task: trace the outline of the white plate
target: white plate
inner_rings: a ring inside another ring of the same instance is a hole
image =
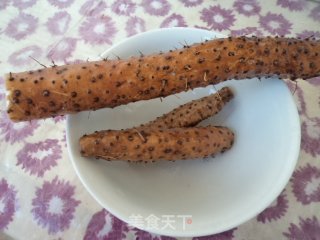
[[[84,112],[67,116],[67,136],[68,148],[73,165],[84,186],[101,205],[123,221],[134,223],[132,215],[140,215],[144,219],[152,214],[160,219],[158,229],[148,229],[146,223],[142,226],[135,226],[154,233],[172,236],[202,236],[221,232],[232,228],[250,219],[266,208],[283,190],[293,171],[298,157],[300,144],[300,127],[298,113],[291,94],[284,82],[278,79],[248,80],[227,81],[214,87],[197,89],[165,98],[162,102],[158,99],[143,101],[112,109],[104,109],[90,113]],[[192,161],[160,162],[152,164],[130,164],[126,162],[109,162],[81,157],[79,153],[78,138],[84,134],[103,129],[120,129],[139,125],[165,113],[181,104],[214,92],[224,86],[231,86],[235,91],[235,99],[227,105],[219,115],[207,120],[202,124],[226,125],[236,132],[236,140],[232,149],[213,159]],[[145,54],[155,52],[166,51],[175,47],[181,47],[180,43],[191,43],[222,36],[205,30],[185,28],[161,29],[141,34],[125,40],[113,47],[102,55],[117,55],[123,58],[139,54],[139,50]],[[173,215],[173,229],[160,222],[165,219],[165,215]],[[177,215],[191,215],[192,223],[188,219],[184,230],[181,218]]]

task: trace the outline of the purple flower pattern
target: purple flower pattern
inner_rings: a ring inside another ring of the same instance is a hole
[[[232,240],[234,236],[234,231],[237,229],[235,228],[218,234],[202,237],[198,237],[191,239],[194,240]]]
[[[165,16],[169,11],[171,6],[167,0],[143,0],[142,3],[142,5],[145,10],[145,11],[151,15],[160,16]]]
[[[161,23],[160,27],[164,28],[165,27],[185,27],[187,26],[185,21],[183,17],[184,16],[182,16],[178,14],[173,14],[168,17]]]
[[[128,16],[134,13],[136,6],[136,4],[130,0],[117,0],[119,1],[115,1],[112,5],[111,8],[113,11],[114,12],[119,15],[123,15]]]
[[[259,21],[262,28],[269,32],[270,34],[277,35],[285,35],[290,33],[292,28],[292,23],[291,23],[286,19],[284,18],[282,14],[276,14],[268,12],[265,16],[261,16]]]
[[[35,32],[37,28],[38,23],[38,19],[30,14],[20,13],[19,15],[10,21],[6,29],[5,28],[5,33],[10,37],[14,39],[19,40],[23,39],[27,36]]]
[[[16,191],[13,186],[9,185],[7,181],[3,178],[0,181],[0,206],[1,204],[0,213],[0,231],[1,231],[7,228],[10,222],[13,221],[13,217],[15,213],[16,209]]]
[[[282,217],[284,216],[287,211],[288,207],[288,202],[286,194],[282,193],[274,202],[274,203],[257,216],[257,221],[264,223],[273,221],[278,220]]]
[[[138,17],[132,17],[130,18],[129,18],[126,24],[126,29],[125,27],[128,36],[131,36],[141,32],[144,32],[145,30],[145,21],[142,19]]]
[[[241,29],[233,30],[230,31],[232,36],[239,36],[250,35],[259,36],[263,36],[263,34],[258,28],[254,27],[249,27]]]
[[[4,0],[0,1],[0,10],[3,10],[4,9],[9,5],[10,1],[11,0]]]
[[[300,11],[304,9],[307,3],[306,0],[277,0],[277,5],[278,5],[284,8],[287,8],[292,11]]]
[[[91,240],[112,239],[122,239],[126,236],[125,235],[129,230],[128,225],[115,217],[108,212],[104,209],[102,209],[102,210],[94,214],[91,219],[87,226],[84,238],[84,240]]]
[[[304,30],[304,31],[298,34],[297,33],[297,37],[299,37],[303,39],[307,38],[311,38],[315,37],[316,38],[320,38],[320,31],[312,31]]]
[[[27,137],[32,135],[34,132],[39,126],[39,125],[38,121],[23,122],[13,123],[5,112],[2,112],[0,120],[0,137],[2,137],[4,141],[10,144],[13,144],[17,142],[21,142],[23,140]]]
[[[100,0],[88,0],[82,5],[79,11],[80,14],[87,16],[96,16],[98,15],[105,10],[107,6],[105,2]]]
[[[35,197],[32,201],[32,205],[33,207],[31,211],[35,220],[36,220],[38,224],[44,228],[47,228],[49,234],[54,234],[58,232],[63,231],[69,228],[71,222],[74,217],[74,213],[76,208],[81,202],[73,198],[75,188],[68,182],[63,180],[59,180],[56,176],[51,182],[45,180],[41,188],[37,188]]]
[[[208,8],[203,9],[201,12],[201,20],[202,20],[207,23],[208,27],[212,29],[220,31],[228,29],[233,25],[235,21],[235,17],[231,10],[229,10],[222,8],[218,5],[216,6],[212,6]]]
[[[85,41],[93,45],[98,44],[106,44],[104,43],[112,44],[112,39],[114,36],[116,32],[115,24],[111,18],[107,16],[103,16],[99,17],[89,17],[86,21],[82,23],[79,29],[79,32]]]
[[[303,204],[304,205],[310,204],[312,202],[320,202],[320,169],[311,165],[307,164],[306,166],[302,167],[295,171],[291,179],[293,192],[297,200]]]
[[[176,238],[165,236],[161,236],[156,234],[152,234],[148,232],[141,230],[137,228],[133,228],[133,231],[135,236],[137,240],[175,240]]]
[[[23,10],[26,8],[32,7],[36,2],[38,0],[13,0],[13,6],[17,7],[18,9]]]
[[[260,13],[261,8],[256,0],[238,0],[234,2],[234,5],[233,5],[237,12],[244,15],[249,17],[250,16],[256,15]]]
[[[30,60],[30,56],[31,56],[36,59],[39,59],[42,53],[42,52],[41,48],[35,45],[30,45],[32,46],[28,46],[14,52],[9,56],[8,61],[11,65],[15,66],[19,66],[28,65],[32,63]]]
[[[57,44],[53,46],[50,46],[49,49],[47,56],[48,59],[56,61],[63,60],[65,60],[71,56],[74,51],[76,47],[77,39],[73,38],[64,38]]]
[[[60,9],[68,7],[75,1],[73,0],[48,0],[49,3],[54,6]]]
[[[47,27],[49,32],[53,35],[60,35],[64,34],[67,30],[71,20],[71,16],[67,12],[63,11],[65,12],[59,12],[55,13],[53,17],[48,19],[48,20],[46,24]]]
[[[309,16],[314,20],[318,22],[320,22],[320,5],[317,6],[311,11]]]
[[[60,145],[58,144],[58,140],[54,139],[45,139],[47,140],[35,143],[26,143],[24,147],[17,153],[17,166],[21,165],[26,172],[30,172],[31,175],[35,175],[39,177],[43,177],[45,172],[49,170],[53,167],[57,165],[57,161],[61,158],[62,151]]]
[[[286,239],[293,240],[318,240],[320,235],[320,224],[316,216],[311,217],[313,218],[308,218],[304,219],[300,218],[300,222],[298,227],[296,224],[291,223],[288,232],[283,233],[283,235],[288,238]]]
[[[308,153],[315,157],[320,154],[320,118],[316,117],[312,118],[307,118],[307,120],[303,121],[301,127],[302,136],[301,145],[302,149]]]
[[[194,7],[199,5],[203,3],[203,0],[180,0],[184,5],[186,7]]]

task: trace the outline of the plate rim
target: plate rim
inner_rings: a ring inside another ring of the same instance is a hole
[[[238,218],[238,220],[232,224],[222,224],[218,231],[213,232],[208,229],[203,228],[197,231],[189,232],[178,231],[173,235],[157,229],[149,229],[139,226],[140,227],[130,224],[134,227],[148,232],[165,236],[176,237],[198,237],[221,233],[232,229],[248,221],[263,211],[278,197],[285,188],[289,181],[297,164],[300,152],[301,138],[300,116],[292,94],[290,94],[290,100],[295,105],[293,114],[297,116],[292,120],[292,124],[297,127],[295,146],[294,148],[295,152],[293,154],[295,157],[292,164],[286,170],[286,174],[282,176],[285,181],[277,185],[272,194],[268,194],[270,197],[269,201],[265,201],[265,205],[260,204],[260,208],[255,208],[256,211]],[[108,210],[111,214],[128,224],[128,219],[116,211],[108,204],[97,196],[88,185],[88,184],[82,176],[77,167],[76,162],[72,154],[72,150],[70,144],[71,141],[70,136],[70,130],[72,126],[70,126],[71,119],[74,115],[68,114],[66,122],[66,138],[68,154],[73,167],[82,184],[92,197],[104,208]],[[139,38],[145,35],[156,34],[159,32],[173,31],[177,30],[182,31],[197,31],[206,32],[211,35],[215,35],[219,37],[226,37],[228,36],[216,32],[203,29],[188,27],[174,27],[170,28],[163,28],[155,29],[137,34],[133,36],[124,39],[116,43],[106,50],[102,52],[99,56],[102,57],[111,52],[126,42]],[[289,91],[288,87],[286,91]]]

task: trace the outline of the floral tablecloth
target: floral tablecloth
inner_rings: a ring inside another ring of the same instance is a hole
[[[281,35],[305,37],[314,36],[320,38],[320,4],[314,1],[296,0],[271,0],[267,1],[249,0],[227,0],[223,1],[189,0],[170,1],[166,0],[40,0],[0,0],[0,103],[0,223],[1,239],[174,239],[167,237],[157,236],[131,227],[114,217],[100,206],[88,193],[81,184],[72,167],[66,150],[65,117],[14,124],[8,118],[5,111],[5,95],[3,74],[9,71],[22,71],[41,67],[33,58],[46,65],[50,65],[52,59],[57,64],[69,63],[74,61],[95,58],[102,52],[118,41],[140,32],[163,27],[184,26],[202,28],[217,31],[227,35]],[[217,240],[242,239],[296,239],[303,240],[320,239],[320,77],[305,81],[299,80],[294,95],[301,118],[302,140],[300,157],[294,173],[285,189],[272,205],[253,219],[225,233],[196,239],[213,239]],[[296,87],[294,83],[288,83],[292,90]]]

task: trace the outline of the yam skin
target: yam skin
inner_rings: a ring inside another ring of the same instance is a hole
[[[158,160],[165,160],[169,161],[173,160],[203,158],[228,150],[232,146],[234,139],[234,133],[229,129],[225,127],[215,127],[209,126],[207,127],[175,128],[169,129],[158,129],[152,128],[137,130],[138,129],[118,130],[110,130],[97,132],[89,135],[85,135],[80,138],[80,145],[82,157],[94,157],[109,160],[123,160],[137,162],[141,161],[148,162]]]
[[[145,128],[152,127],[161,129],[166,128],[192,127],[197,125],[197,124],[205,119],[214,115],[221,111],[224,105],[228,103],[234,96],[232,90],[228,87],[224,87],[218,91],[214,94],[195,100],[180,106],[174,109],[168,113],[146,124],[141,125],[140,128]]]
[[[23,121],[44,118],[87,110],[93,110],[106,107],[114,107],[132,102],[166,96],[198,87],[203,87],[211,84],[215,84],[230,79],[240,79],[258,77],[267,77],[276,75],[282,78],[296,79],[300,78],[305,79],[320,76],[320,40],[308,39],[300,39],[277,37],[231,37],[211,40],[165,53],[130,58],[123,60],[107,60],[44,68],[34,71],[15,73],[9,73],[6,77],[6,86],[8,93],[8,106],[7,111],[12,121]]]

